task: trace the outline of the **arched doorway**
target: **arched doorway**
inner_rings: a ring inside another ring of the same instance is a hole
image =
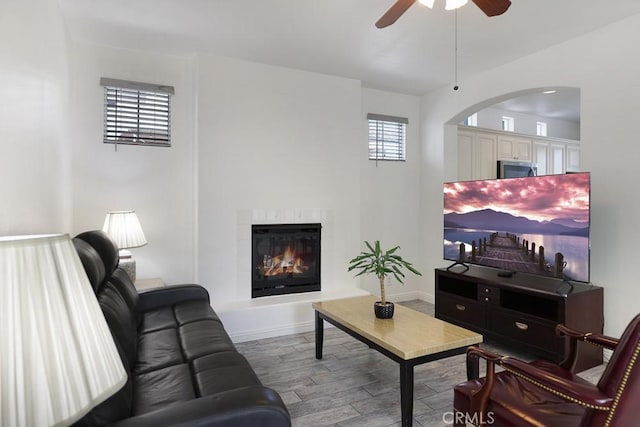
[[[444,127],[445,144],[444,149],[445,165],[451,165],[445,171],[445,180],[487,179],[496,177],[496,160],[520,160],[539,164],[541,174],[563,173],[580,170],[580,89],[573,87],[539,87],[505,94],[482,101],[466,108],[447,121]],[[509,118],[513,127],[507,130],[502,124]],[[473,114],[476,119],[475,123],[462,123]]]

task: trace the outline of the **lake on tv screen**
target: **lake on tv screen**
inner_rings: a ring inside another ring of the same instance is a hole
[[[519,239],[536,243],[536,247],[544,246],[545,250],[546,265],[548,263],[548,271],[541,272],[552,276],[554,259],[557,252],[562,254],[566,263],[563,272],[567,279],[585,282],[589,281],[589,238],[577,236],[531,234],[521,234]],[[460,243],[465,243],[465,258],[469,259],[471,255],[472,244],[475,240],[476,245],[484,238],[489,239],[494,230],[489,231],[477,230],[467,230],[447,228],[444,232],[444,259],[451,260],[458,260]],[[508,265],[496,259],[492,260],[484,260],[480,264],[492,266],[498,268],[508,268]],[[506,233],[498,233],[503,235]]]

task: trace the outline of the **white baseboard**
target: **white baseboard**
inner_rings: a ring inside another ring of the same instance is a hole
[[[433,295],[422,291],[413,291],[409,292],[389,294],[386,296],[388,300],[396,301],[400,302],[413,300],[417,299],[428,302],[433,304],[435,303],[435,299]]]
[[[248,331],[234,333],[230,333],[230,337],[233,342],[236,343],[261,339],[307,332],[315,330],[315,322],[302,322],[294,325],[271,328],[265,328]]]

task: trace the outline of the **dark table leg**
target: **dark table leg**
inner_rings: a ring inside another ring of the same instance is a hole
[[[478,379],[479,377],[479,357],[475,356],[473,357],[467,357],[466,362],[467,375],[467,379],[470,380]]]
[[[401,425],[404,427],[412,427],[413,400],[414,376],[414,371],[413,364],[406,362],[400,362],[400,377],[401,399],[401,415],[402,421]]]
[[[315,335],[316,343],[315,341],[316,351],[316,359],[322,359],[323,343],[323,331],[324,333],[323,320],[317,310],[315,313]]]

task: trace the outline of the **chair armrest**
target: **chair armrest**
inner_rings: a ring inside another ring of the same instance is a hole
[[[604,347],[613,350],[616,348],[619,340],[615,338],[609,337],[601,334],[587,333],[570,328],[562,324],[556,325],[556,334],[561,337],[569,337],[569,346],[567,354],[560,364],[563,368],[573,372],[577,361],[577,342],[580,341],[587,343]]]
[[[190,300],[205,300],[209,303],[209,293],[205,288],[199,285],[191,284],[186,284],[182,285],[174,285],[156,288],[143,292],[139,293],[139,309],[143,312],[164,306],[178,303]]]
[[[493,388],[495,377],[495,364],[499,363],[502,358],[502,356],[488,351],[476,346],[471,346],[467,348],[467,359],[476,358],[482,358],[486,360],[486,373],[485,380],[482,386],[475,394],[471,396],[471,400],[470,404],[472,413],[481,414],[485,414],[486,412],[489,397]]]
[[[568,327],[562,324],[556,325],[556,334],[560,336],[566,336],[572,339],[580,340],[584,342],[604,347],[613,350],[615,350],[618,344],[619,339],[596,333],[585,333]]]
[[[568,401],[576,403],[587,408],[606,411],[610,410],[613,399],[603,393],[594,385],[571,381],[570,379],[558,376],[515,358],[508,357],[502,359],[499,363],[504,370]]]
[[[270,388],[259,386],[253,386],[220,393],[170,405],[155,411],[125,419],[110,425],[110,427],[154,427],[159,426],[170,427],[174,426],[249,427],[257,426],[266,427],[291,427],[290,416],[279,395]]]

